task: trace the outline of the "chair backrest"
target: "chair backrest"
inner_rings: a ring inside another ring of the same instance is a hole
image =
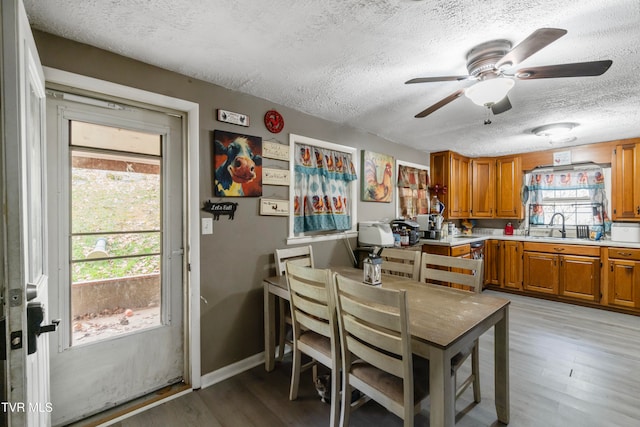
[[[291,261],[296,264],[313,268],[314,266],[313,254],[311,245],[305,246],[282,249],[276,249],[274,255],[276,267],[276,272],[278,276],[284,275],[286,270],[286,262]]]
[[[465,286],[477,293],[482,292],[483,274],[483,259],[470,259],[438,255],[426,253],[422,253],[420,265],[420,281],[425,283],[442,282],[446,282],[452,284]]]
[[[420,256],[421,252],[416,250],[387,248],[384,248],[381,254],[383,260],[381,268],[382,269],[382,273],[396,275],[411,278],[417,280],[419,278],[420,264]]]
[[[333,279],[331,269],[317,269],[288,262],[286,266],[286,272],[290,295],[291,313],[294,335],[294,339],[300,336],[302,330],[310,330],[331,339],[336,349],[338,348],[337,337],[338,328],[334,301],[331,288]]]
[[[403,379],[404,408],[410,408],[413,412],[414,404],[413,379],[413,364],[409,328],[406,290],[393,290],[370,286],[336,274],[334,282],[334,297],[338,314],[339,334],[342,348],[343,364],[348,375],[352,361],[359,359],[368,363],[381,370]],[[402,413],[402,406],[388,409],[399,415]],[[377,400],[376,396],[369,396]]]

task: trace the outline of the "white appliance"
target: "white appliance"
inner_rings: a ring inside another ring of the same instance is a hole
[[[390,224],[376,221],[364,221],[358,223],[358,242],[359,246],[367,246],[390,247],[394,246],[394,240]]]
[[[614,222],[611,226],[611,241],[623,242],[640,243],[640,223],[618,223]]]

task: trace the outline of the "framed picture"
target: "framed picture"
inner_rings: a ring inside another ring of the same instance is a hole
[[[260,201],[260,215],[279,216],[289,216],[289,201],[281,199],[273,199],[262,198]]]
[[[249,118],[247,115],[219,109],[217,111],[217,120],[223,122],[242,126],[249,127]]]
[[[214,194],[218,197],[254,197],[262,195],[262,138],[230,132],[214,130]]]
[[[263,156],[266,158],[289,161],[289,146],[287,145],[272,141],[263,141]]]
[[[262,170],[263,176],[262,180],[264,185],[273,185],[290,186],[290,173],[288,169],[263,168]]]
[[[361,200],[372,202],[384,202],[389,203],[392,201],[394,182],[394,160],[393,156],[362,150],[362,172],[361,177],[362,187]]]

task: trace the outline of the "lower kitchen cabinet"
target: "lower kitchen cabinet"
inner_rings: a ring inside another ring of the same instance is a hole
[[[608,265],[607,269],[608,289],[608,305],[634,309],[640,308],[640,250],[636,249],[616,248],[608,248]]]
[[[559,293],[561,296],[579,299],[587,301],[598,302],[600,298],[600,269],[601,263],[599,258],[583,256],[563,255],[560,258],[559,283]]]
[[[505,288],[516,290],[522,290],[523,282],[523,243],[516,241],[504,241],[502,244],[502,260],[503,260],[501,268],[501,286]]]
[[[554,295],[558,295],[558,256],[553,254],[525,251],[523,258],[523,271],[524,269],[523,286],[524,290],[529,291],[545,293]]]
[[[600,251],[598,247],[560,244],[534,243],[525,242],[524,246],[523,269],[524,269],[523,288],[526,291],[541,293],[592,302],[600,302]]]
[[[523,281],[522,274],[522,261],[523,243],[518,241],[504,241],[493,239],[485,241],[485,255],[484,259],[485,277],[485,284],[498,286],[502,288],[517,290],[522,290],[522,285]]]

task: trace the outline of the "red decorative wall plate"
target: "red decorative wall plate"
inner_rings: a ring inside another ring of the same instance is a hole
[[[284,120],[280,113],[274,110],[270,110],[265,113],[264,119],[265,125],[270,132],[275,133],[279,133],[283,129],[284,125]]]

